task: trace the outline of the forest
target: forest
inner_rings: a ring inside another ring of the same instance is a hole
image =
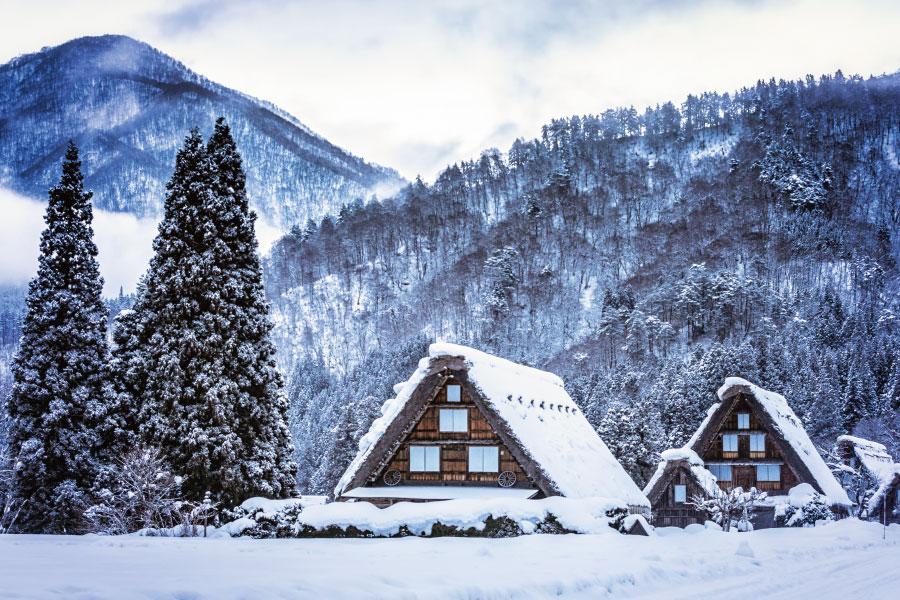
[[[639,111],[630,106],[546,123],[536,140],[517,139],[506,153],[487,149],[476,159],[447,167],[431,186],[418,179],[390,200],[345,205],[338,214],[291,229],[265,260],[266,288],[272,307],[280,365],[287,378],[300,490],[328,494],[395,383],[406,379],[432,339],[460,342],[559,374],[609,446],[640,486],[653,471],[661,450],[682,445],[700,423],[725,376],[738,375],[785,395],[822,451],[830,450],[838,434],[852,432],[900,450],[900,334],[897,321],[897,260],[900,255],[900,76],[850,77],[838,73],[796,81],[763,81],[732,93],[705,93]]]

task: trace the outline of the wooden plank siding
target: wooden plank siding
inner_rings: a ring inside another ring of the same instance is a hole
[[[499,472],[508,471],[516,474],[517,481],[515,487],[533,487],[526,474],[468,394],[466,388],[462,385],[460,402],[447,402],[447,386],[461,384],[451,377],[441,386],[415,426],[391,458],[384,472],[399,471],[402,476],[402,483],[425,484],[496,485]],[[499,471],[490,473],[468,472],[468,450],[469,446],[497,446],[499,450]],[[414,445],[440,447],[440,472],[411,472],[409,468],[409,448]],[[468,414],[468,432],[440,432],[440,409],[465,409]]]
[[[682,527],[695,523],[703,524],[706,519],[706,514],[689,504],[695,496],[705,497],[704,491],[691,474],[686,466],[672,464],[667,466],[663,479],[664,486],[657,497],[650,499],[653,504],[652,518],[654,526],[663,527]],[[675,502],[674,485],[686,485],[686,502],[682,503]]]

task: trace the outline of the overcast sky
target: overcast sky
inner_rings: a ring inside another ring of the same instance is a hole
[[[876,74],[900,69],[900,4],[897,0],[838,2],[824,0],[715,2],[639,0],[599,2],[529,1],[299,1],[285,0],[77,1],[1,0],[0,61],[83,35],[120,32],[149,42],[212,79],[281,106],[328,139],[362,157],[397,169],[409,179],[420,173],[429,181],[445,164],[474,156],[487,146],[506,150],[517,136],[533,137],[552,117],[601,111],[616,104],[642,106],[708,90],[728,91],[770,76],[791,78],[843,69],[845,73]]]

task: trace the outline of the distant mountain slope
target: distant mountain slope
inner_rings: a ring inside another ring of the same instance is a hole
[[[316,135],[293,117],[271,105],[205,79],[181,63],[146,44],[124,36],[83,37],[33,54],[18,57],[0,67],[0,183],[25,194],[42,197],[57,175],[58,164],[67,140],[74,137],[81,147],[88,187],[94,190],[95,206],[144,216],[159,214],[176,149],[193,125],[209,131],[216,116],[224,115],[232,128],[247,166],[249,192],[257,210],[270,222],[285,228],[332,211],[357,198],[367,198],[377,191],[383,196],[395,190],[403,181],[395,171],[365,162]]]

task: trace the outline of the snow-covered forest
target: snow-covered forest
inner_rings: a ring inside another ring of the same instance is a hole
[[[821,450],[830,450],[838,435],[852,432],[900,450],[900,342],[897,263],[900,244],[900,76],[863,79],[838,73],[796,81],[763,81],[732,93],[703,93],[643,110],[628,107],[555,120],[543,127],[537,139],[516,141],[506,153],[488,148],[477,159],[448,167],[431,186],[419,180],[388,201],[345,205],[339,213],[295,228],[274,247],[264,264],[281,367],[287,378],[300,489],[327,494],[356,451],[356,444],[396,382],[405,380],[432,339],[458,341],[557,373],[630,474],[642,486],[655,468],[661,450],[682,445],[696,428],[725,376],[739,375],[786,396]]]

